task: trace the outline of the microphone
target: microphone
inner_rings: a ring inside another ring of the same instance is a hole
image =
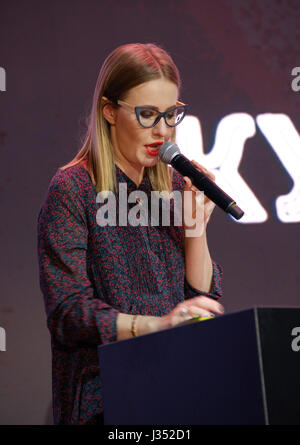
[[[194,186],[201,191],[203,191],[205,195],[219,207],[227,213],[233,216],[237,221],[245,214],[237,205],[235,201],[220,188],[207,176],[194,167],[192,163],[183,155],[181,153],[177,145],[171,142],[164,142],[160,148],[159,153],[159,157],[162,162],[172,165],[182,176],[186,176],[190,178]]]

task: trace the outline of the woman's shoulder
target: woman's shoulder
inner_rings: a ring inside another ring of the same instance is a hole
[[[52,177],[50,183],[50,188],[55,187],[62,188],[67,191],[74,191],[84,187],[85,189],[89,185],[91,185],[91,182],[86,163],[82,161],[82,162],[65,168],[60,166]]]
[[[46,215],[46,220],[51,214],[55,218],[68,208],[74,214],[84,215],[86,209],[94,199],[94,192],[92,188],[92,184],[88,173],[82,165],[77,164],[66,168],[58,168],[52,177],[42,203],[39,218]]]

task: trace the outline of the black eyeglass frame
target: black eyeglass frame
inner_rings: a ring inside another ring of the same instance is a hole
[[[140,106],[135,106],[121,100],[117,100],[116,102],[118,106],[123,105],[127,106],[131,109],[135,111],[136,117],[139,124],[144,128],[151,128],[155,126],[161,119],[163,117],[165,122],[167,126],[173,128],[180,124],[185,116],[187,111],[188,105],[180,102],[177,103],[180,105],[177,105],[164,112],[160,112],[156,109],[152,107]],[[145,110],[149,110],[154,111],[159,114],[158,115],[154,122],[151,126],[146,126],[141,123],[140,118],[140,112]],[[166,120],[166,115],[171,112],[178,108],[184,108],[183,115],[180,121],[174,125],[170,125]]]

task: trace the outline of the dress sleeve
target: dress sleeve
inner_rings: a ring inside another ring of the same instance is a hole
[[[212,298],[216,300],[223,296],[222,287],[222,282],[223,270],[221,266],[212,260],[213,272],[212,284],[211,287],[210,292],[204,292],[193,287],[187,282],[186,277],[184,279],[184,289],[185,299],[193,298],[199,295],[203,295]],[[172,184],[173,190],[182,190],[184,186],[184,181],[182,177],[176,170],[172,170]],[[177,227],[176,233],[180,240],[183,245],[184,241],[183,228],[179,231]]]
[[[193,287],[187,282],[186,277],[184,280],[184,285],[185,299],[193,298],[199,295],[203,295],[212,298],[216,300],[223,296],[222,285],[222,281],[223,271],[220,265],[212,260],[213,272],[212,283],[211,288],[209,292],[205,292],[198,290]]]
[[[43,204],[38,217],[38,252],[40,287],[44,297],[46,310],[48,327],[53,338],[61,344],[71,347],[81,344],[94,345],[108,343],[117,339],[116,319],[118,311],[107,304],[97,296],[87,274],[86,258],[88,233],[84,204],[80,195],[78,186],[68,175],[56,174],[52,179],[48,190],[48,194]]]

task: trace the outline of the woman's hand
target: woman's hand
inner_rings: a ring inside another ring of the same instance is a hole
[[[193,185],[190,178],[184,176],[185,184],[183,192],[191,192],[192,195],[183,194],[183,218],[185,230],[188,236],[201,236],[206,227],[215,206],[215,204]],[[206,175],[214,182],[216,177],[193,159],[192,163],[198,170]]]
[[[216,314],[224,314],[224,308],[221,304],[214,300],[208,297],[204,296],[196,296],[198,297],[191,298],[180,303],[168,314],[160,318],[160,325],[157,330],[164,329],[176,326],[176,325],[194,317],[194,316],[203,317],[210,317]]]
[[[155,332],[173,327],[195,316],[202,317],[210,317],[216,314],[224,314],[224,307],[216,301],[206,296],[196,296],[198,297],[191,298],[180,303],[171,311],[166,315],[161,317],[153,316],[146,316],[138,315],[135,322],[136,331],[136,335],[141,335]],[[132,337],[132,331],[133,315],[129,314],[119,313],[117,320],[117,329],[118,333],[117,340],[127,339]]]

